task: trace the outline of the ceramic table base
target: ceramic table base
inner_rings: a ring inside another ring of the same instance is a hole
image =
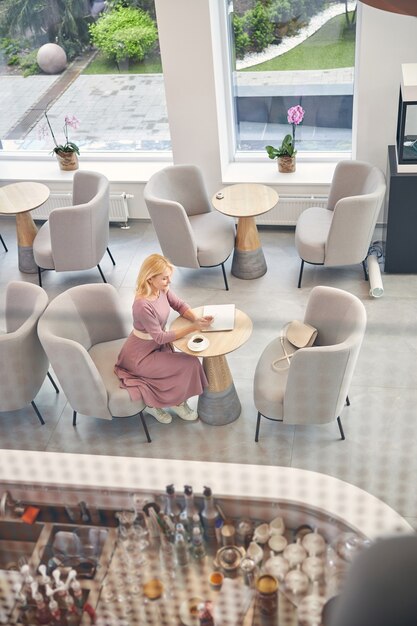
[[[254,250],[242,250],[236,249],[234,250],[231,273],[238,278],[243,279],[254,279],[263,276],[267,271],[267,266],[262,247],[260,247]]]
[[[233,422],[240,416],[241,410],[241,405],[233,382],[229,388],[223,391],[216,392],[204,391],[199,397],[197,411],[201,421],[211,425],[224,425]]]
[[[18,266],[20,271],[26,273],[33,273],[33,274],[38,272],[38,268],[34,260],[33,250],[33,246],[22,246],[18,245]]]
[[[37,266],[34,260],[33,253],[33,242],[38,230],[29,212],[16,214],[16,227],[18,246],[18,263],[20,271],[26,273],[37,273]]]
[[[213,425],[224,425],[233,422],[240,416],[241,410],[241,406],[233,381],[227,361],[224,355],[212,357],[203,357],[203,367],[209,383],[202,394],[199,397],[197,410],[200,418],[203,422]]]

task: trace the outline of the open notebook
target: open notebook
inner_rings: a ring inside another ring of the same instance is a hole
[[[203,307],[203,316],[210,315],[214,317],[213,323],[203,332],[232,330],[234,328],[235,316],[235,304],[225,304],[223,305],[207,305]]]

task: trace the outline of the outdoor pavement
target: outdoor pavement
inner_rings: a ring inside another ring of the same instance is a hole
[[[143,74],[86,75],[80,74],[56,100],[50,107],[48,114],[58,142],[63,141],[62,129],[65,115],[75,115],[80,122],[79,130],[70,129],[70,140],[75,142],[81,150],[104,151],[170,150],[170,137],[162,74]],[[0,133],[4,149],[14,150],[51,150],[53,146],[51,136],[40,137],[39,126],[44,124],[45,102],[49,102],[48,93],[61,77],[40,75],[25,77],[0,75],[1,108]],[[316,95],[331,93],[352,93],[353,79],[353,68],[339,70],[287,72],[235,72],[238,95],[295,95],[309,90]],[[256,147],[252,140],[281,136],[283,132],[278,124],[241,123],[241,141],[247,150]],[[339,129],[306,128],[302,131],[305,137],[315,135],[317,139],[324,138],[323,150],[334,141]],[[14,129],[26,119],[31,119],[31,126],[20,140],[16,139]],[[350,130],[341,132],[343,143],[350,135]],[[283,125],[283,130],[287,131],[288,127]]]

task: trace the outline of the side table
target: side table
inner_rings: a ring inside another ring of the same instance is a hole
[[[231,373],[225,355],[237,349],[248,340],[252,332],[252,322],[248,315],[236,308],[235,315],[235,325],[232,331],[216,331],[204,333],[210,343],[207,349],[200,352],[191,351],[187,346],[191,333],[184,337],[173,342],[174,346],[185,353],[203,358],[203,365],[209,384],[198,398],[198,413],[202,421],[212,425],[223,425],[234,421],[239,417],[241,410],[241,405],[236,391]],[[183,328],[192,323],[181,317],[177,317],[170,326],[171,330]],[[192,310],[198,316],[202,316],[203,306]]]
[[[226,187],[212,197],[212,203],[215,209],[224,214],[238,219],[234,253],[231,271],[234,276],[243,279],[252,279],[260,277],[266,273],[267,267],[255,221],[255,217],[269,211],[278,203],[279,197],[275,190],[266,185],[248,183],[250,184],[237,184]],[[219,198],[220,193],[223,197]]]
[[[33,257],[33,242],[37,232],[37,228],[30,213],[30,211],[40,206],[48,199],[50,192],[49,188],[44,184],[36,182],[18,182],[0,187],[0,214],[16,215],[16,228],[18,248],[18,254],[19,270],[26,273],[37,273],[38,269]]]

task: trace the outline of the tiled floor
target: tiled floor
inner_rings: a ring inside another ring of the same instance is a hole
[[[47,379],[36,399],[47,424],[42,427],[31,408],[0,415],[0,448],[56,451],[139,457],[199,460],[291,466],[328,473],[363,488],[388,503],[417,526],[416,453],[417,357],[417,275],[383,275],[385,294],[380,300],[371,298],[360,266],[343,269],[326,269],[306,265],[302,290],[296,288],[300,263],[293,245],[294,234],[292,230],[262,229],[261,236],[268,265],[268,274],[254,281],[242,281],[230,275],[230,259],[227,264],[231,291],[225,292],[220,269],[190,270],[177,268],[171,288],[192,305],[233,302],[252,317],[254,328],[252,337],[243,347],[228,356],[228,360],[242,405],[241,418],[226,426],[213,427],[201,422],[187,423],[174,417],[172,425],[161,425],[149,416],[147,420],[153,441],[145,444],[142,428],[136,419],[106,421],[80,415],[76,429],[72,427],[72,411],[62,392],[56,395]],[[354,293],[364,302],[368,316],[368,328],[350,391],[351,406],[344,411],[343,418],[346,440],[340,441],[336,423],[320,426],[289,426],[263,421],[259,444],[254,443],[255,417],[252,388],[254,370],[262,349],[287,320],[302,317],[311,288],[318,284],[336,286]],[[150,253],[160,250],[150,223],[132,222],[130,231],[111,226],[111,249],[118,265],[113,267],[106,255],[101,266],[107,278],[117,289],[126,308],[130,309],[136,276],[142,260]],[[18,270],[14,220],[1,218],[0,230],[9,247],[9,253],[0,252],[0,311],[4,310],[4,288],[9,280],[26,280],[37,283],[37,276],[21,274]],[[44,273],[44,286],[50,298],[76,284],[100,281],[97,270],[81,273]]]

